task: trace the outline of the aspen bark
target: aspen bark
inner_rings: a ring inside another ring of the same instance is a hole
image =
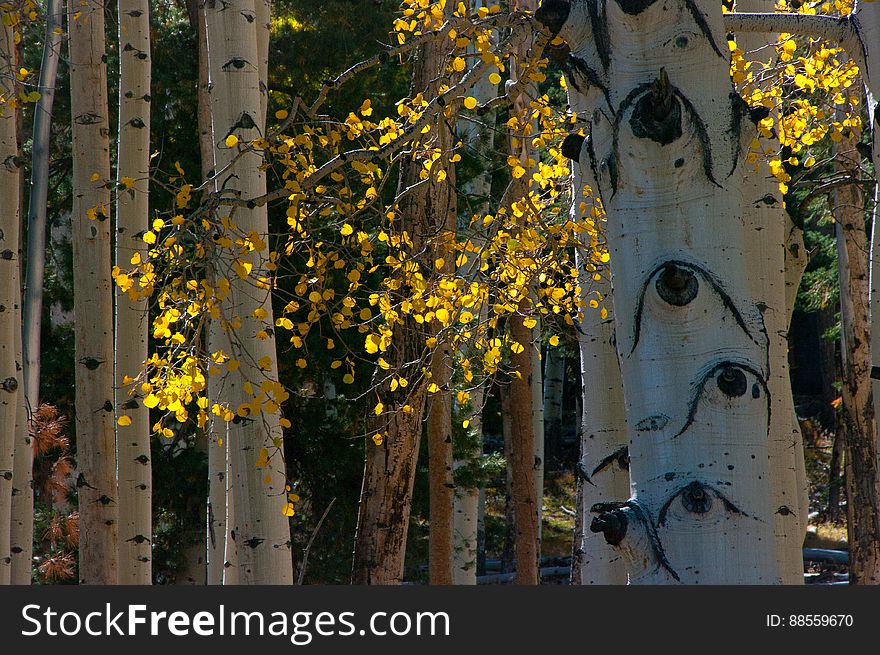
[[[867,448],[875,438],[876,430],[873,397],[870,378],[871,369],[869,291],[869,262],[865,224],[865,195],[862,186],[855,184],[835,190],[833,211],[837,244],[840,293],[842,387],[845,457],[853,479],[848,481],[848,538],[850,557],[850,579],[853,584],[880,584],[880,541],[871,537],[879,534],[877,489],[871,489],[871,476],[865,474],[865,469],[870,470],[871,459],[876,457],[876,449]],[[859,155],[844,146],[836,154],[837,170],[859,172]]]
[[[494,143],[496,112],[491,110],[478,121],[462,119],[457,124],[458,136],[465,148],[478,162],[478,172],[461,186],[462,197],[459,215],[458,234],[473,244],[475,254],[485,244],[485,236],[478,221],[471,229],[471,217],[488,214],[491,195],[491,159]],[[454,583],[460,585],[476,585],[479,551],[480,506],[486,500],[480,489],[456,485],[454,503],[454,552],[453,571]],[[483,432],[482,412],[487,392],[482,384],[470,391],[470,404],[473,409],[469,428],[478,443],[471,452],[462,453],[453,462],[454,470],[467,466],[481,456]],[[474,97],[484,101],[496,95],[498,87],[485,76],[473,88]],[[469,281],[477,281],[482,262],[478,256],[470,256],[460,272]],[[481,324],[488,318],[488,307],[482,302],[476,317],[477,324]],[[486,5],[482,0],[476,0],[473,5],[475,9]],[[477,50],[471,44],[467,50],[472,54]]]
[[[533,391],[532,384],[540,384],[540,374],[535,376],[533,331],[523,323],[531,308],[529,298],[524,296],[519,303],[517,313],[510,318],[509,327],[511,339],[523,347],[511,356],[512,375],[509,389],[511,409],[511,456],[512,488],[515,523],[516,583],[522,585],[539,585],[540,529],[541,496],[538,492],[539,478],[536,469],[541,465],[536,460],[536,417],[534,409],[536,394],[539,402],[541,397]],[[515,84],[519,77],[531,42],[527,40],[519,45],[510,62],[510,78]],[[528,172],[529,145],[525,140],[511,138],[508,147],[511,156],[518,158]],[[529,189],[519,180],[512,180],[507,193],[512,201],[524,197]],[[513,103],[513,111],[520,115],[526,115],[528,94],[520,94]],[[537,7],[535,0],[521,0],[512,5],[515,10],[534,11]],[[529,172],[521,179],[528,179]]]
[[[52,119],[58,65],[61,52],[64,5],[61,0],[48,0],[46,11],[46,25],[39,84],[40,97],[35,107],[33,131],[31,181],[28,211],[27,244],[28,248],[22,332],[26,406],[24,415],[27,421],[27,408],[34,410],[39,406],[40,366],[40,345],[47,229],[46,211],[49,171],[49,155]],[[25,424],[18,433],[15,480],[13,485],[18,491],[13,500],[15,521],[13,541],[17,542],[19,550],[13,561],[13,578],[20,584],[29,584],[31,580],[33,541],[33,450],[28,428]]]
[[[266,206],[236,209],[216,226],[234,240],[249,235],[258,242],[253,249],[217,249],[214,258],[217,284],[223,278],[229,282],[228,294],[218,290],[219,317],[214,318],[212,346],[223,343],[225,354],[240,363],[236,372],[225,371],[218,385],[219,400],[237,414],[228,429],[239,576],[241,584],[293,584],[289,523],[284,513],[287,481],[282,446],[283,435],[278,413],[265,408],[271,398],[258,389],[264,381],[277,386],[278,375],[274,335],[259,340],[255,335],[267,325],[274,326],[271,298],[271,277],[266,267],[268,222]],[[206,12],[215,165],[224,171],[217,185],[225,191],[252,198],[264,194],[266,187],[265,173],[260,168],[262,156],[254,150],[241,151],[244,144],[265,134],[265,80],[261,78],[260,56],[258,52],[259,32],[267,27],[258,21],[254,0],[231,2],[208,1]],[[280,390],[268,395],[278,399]],[[232,325],[240,325],[232,334]]]
[[[75,328],[77,460],[82,477],[79,489],[80,530],[80,582],[90,584],[114,584],[118,582],[118,528],[119,510],[117,490],[113,392],[113,293],[110,273],[111,253],[109,180],[110,176],[108,106],[103,3],[88,1],[68,4],[68,16],[71,102],[73,129],[73,236],[74,248]]]
[[[578,332],[582,393],[580,448],[577,470],[577,507],[573,545],[572,584],[627,584],[627,575],[623,560],[601,535],[588,529],[591,521],[591,508],[598,503],[605,503],[629,496],[629,459],[623,384],[616,352],[611,280],[611,261],[601,266],[594,259],[594,252],[605,244],[604,235],[608,228],[603,224],[604,213],[595,195],[599,189],[590,169],[581,167],[577,161],[585,139],[577,130],[563,142],[563,153],[572,158],[572,218],[587,225],[582,237],[584,249],[591,251],[589,257],[582,251],[578,253],[579,282],[583,296],[584,315]],[[574,57],[568,56],[565,69],[570,108],[576,116],[578,125],[583,125],[603,101],[601,89],[589,80]],[[609,312],[603,319],[601,308]]]
[[[560,350],[551,346],[547,350],[545,356],[543,397],[544,439],[545,445],[544,454],[545,470],[552,470],[558,466],[560,457],[561,435],[563,427],[563,405],[566,358]]]
[[[16,98],[13,28],[3,22],[0,26],[0,195],[4,200],[0,213],[0,585],[10,584],[13,576],[13,561],[11,531],[13,496],[13,472],[19,407],[23,406],[24,384],[21,373],[20,358],[16,345],[20,345],[20,294],[19,273],[21,260],[19,247],[20,215],[19,198],[20,170],[15,108],[7,103]]]
[[[616,344],[625,390],[632,496],[626,501],[596,505],[591,530],[602,533],[627,561],[630,583],[780,583],[784,574],[777,559],[770,476],[771,380],[784,353],[775,337],[787,316],[783,283],[771,283],[769,270],[784,270],[783,252],[777,250],[758,271],[746,270],[755,232],[783,225],[779,201],[753,210],[768,182],[747,167],[741,154],[755,133],[731,84],[720,6],[671,0],[640,3],[616,0],[599,12],[591,2],[572,2],[561,30],[577,60],[602,90],[610,111],[595,110],[590,117],[590,138],[580,150],[580,166],[592,170],[606,213],[613,271]]]
[[[880,141],[877,137],[878,117],[876,102],[880,80],[880,60],[874,51],[874,44],[880,42],[880,7],[876,3],[858,2],[850,16],[841,19],[836,17],[769,14],[732,14],[724,18],[727,29],[748,32],[789,32],[837,42],[858,65],[864,82],[869,125],[874,133],[872,155],[875,170],[880,162]],[[851,473],[857,483],[848,487],[849,496],[848,509],[858,533],[854,547],[862,552],[854,557],[853,581],[857,583],[876,584],[880,578],[880,564],[876,544],[880,539],[880,478],[877,437],[875,433],[854,446],[848,439],[847,475]],[[876,271],[880,262],[875,203],[870,254],[870,306],[875,309],[880,303],[880,285]],[[880,330],[871,329],[872,364],[876,360],[880,347]],[[880,400],[880,389],[872,365],[872,389],[875,418]],[[875,328],[879,313],[872,310],[872,324]],[[860,517],[852,514],[854,507],[859,507]],[[875,201],[880,195],[880,191],[875,191]]]
[[[130,417],[130,425],[117,425],[120,528],[120,583],[148,585],[152,583],[152,477],[149,409],[135,398],[136,384],[125,380],[136,378],[148,356],[148,309],[146,299],[134,300],[118,286],[116,290],[115,361],[117,417]],[[118,163],[117,170],[116,262],[120,269],[128,269],[136,254],[142,261],[146,259],[147,247],[140,235],[149,228],[150,97],[151,63],[149,4],[147,0],[119,0],[119,36],[120,58]]]
[[[426,335],[408,314],[395,326],[392,342],[384,357],[399,374],[413,383],[409,386],[392,392],[381,368],[377,370],[374,379],[379,387],[379,398],[386,410],[377,416],[370,415],[366,421],[365,466],[354,549],[352,580],[355,584],[398,584],[402,582],[413,487],[428,385],[419,372],[424,356]],[[412,253],[422,253],[426,248],[431,252],[419,258],[427,271],[434,267],[433,256],[443,251],[444,239],[454,239],[455,221],[455,188],[448,180],[438,180],[435,171],[447,171],[447,176],[454,175],[450,162],[451,135],[441,120],[426,138],[433,138],[442,155],[433,165],[428,181],[421,180],[422,163],[409,158],[401,164],[398,192],[409,190],[399,204],[398,219],[392,229],[409,232],[413,242]],[[452,406],[445,404],[436,417],[443,422],[429,438],[432,500],[440,515],[432,513],[432,530],[435,550],[434,563],[443,570],[432,574],[432,580],[452,582],[452,508],[454,489],[451,485],[452,461],[451,440],[444,434],[446,417]],[[417,50],[411,82],[411,95],[422,92],[426,98],[436,96],[445,68],[445,43],[428,43]],[[429,356],[436,366],[449,367],[438,354],[444,346],[438,338],[438,351]],[[431,235],[437,240],[432,245],[426,242]]]

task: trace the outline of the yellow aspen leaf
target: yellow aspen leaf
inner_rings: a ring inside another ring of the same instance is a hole
[[[265,370],[270,368],[272,363],[270,356],[265,356],[259,359],[258,364],[260,368]]]
[[[119,426],[126,427],[132,425],[132,418],[126,415],[123,415],[119,417],[117,422]]]
[[[376,446],[381,446],[384,440],[382,435],[379,433],[377,433],[372,436],[372,440]]]
[[[460,57],[456,57],[453,61],[452,66],[454,71],[459,72],[464,71],[466,67],[466,63],[464,59]]]
[[[292,517],[295,513],[294,504],[289,502],[282,508],[282,514],[287,517]]]
[[[303,358],[299,358],[296,362],[297,367],[303,369],[307,367],[307,361]]]
[[[474,97],[470,96],[465,98],[463,102],[464,105],[467,109],[472,110],[476,108],[477,104],[477,100]]]
[[[518,342],[515,341],[511,343],[511,350],[514,354],[518,354],[524,351],[524,346]]]
[[[151,393],[146,396],[144,400],[144,405],[149,408],[155,408],[159,403],[159,398],[155,394]]]
[[[500,83],[502,78],[501,77],[497,72],[494,72],[489,75],[488,79],[489,79],[490,83],[496,85]]]
[[[537,324],[537,320],[531,317],[528,317],[523,320],[523,326],[527,328],[527,329],[531,329],[535,327]]]
[[[384,406],[382,402],[378,402],[375,406],[373,411],[375,415],[379,415],[383,412],[384,408]]]
[[[238,136],[231,134],[226,137],[225,141],[225,145],[230,148],[236,146],[239,142]]]
[[[551,346],[558,346],[560,342],[558,335],[554,335],[550,337],[549,342]]]
[[[343,382],[346,384],[351,384],[353,383],[355,379],[353,375],[349,373],[343,376]]]
[[[260,448],[258,458],[256,464],[256,468],[265,468],[269,463],[269,458],[268,450],[264,447]]]
[[[353,227],[347,223],[345,224],[344,224],[340,230],[340,232],[343,236],[347,236],[351,235],[354,231]]]
[[[287,110],[283,109],[281,109],[275,112],[275,118],[279,120],[283,120],[287,118],[289,114]]]

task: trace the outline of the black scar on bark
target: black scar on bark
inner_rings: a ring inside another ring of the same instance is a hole
[[[618,512],[618,518],[622,514],[624,521],[624,530],[629,520],[621,510],[630,509],[638,521],[644,525],[655,557],[660,565],[679,583],[680,578],[669,562],[666,556],[655,526],[648,510],[644,509],[637,499],[631,499],[625,502],[599,503],[593,505],[589,511],[600,514],[596,518],[601,518],[604,514]],[[604,529],[604,524],[597,525],[594,530],[595,520],[591,524],[591,532],[603,532],[608,542],[608,534]]]
[[[619,448],[609,455],[602,459],[592,471],[591,476],[595,476],[595,475],[609,467],[615,463],[623,470],[629,470],[630,459],[629,457],[628,446],[625,445]]]
[[[695,299],[699,290],[699,284],[696,276],[692,270],[678,266],[671,262],[665,265],[662,272],[657,278],[655,285],[658,295],[668,304],[679,307],[687,305]]]
[[[713,495],[722,502],[727,512],[747,517],[750,517],[730,501],[724,494],[714,487],[699,481],[694,481],[681,487],[669,497],[662,507],[658,515],[658,526],[665,526],[668,510],[677,497],[681,497],[683,505],[687,511],[697,514],[707,513],[711,508],[713,503],[711,495]]]
[[[649,283],[661,269],[665,271],[666,267],[673,266],[680,269],[686,269],[694,272],[698,271],[709,283],[709,287],[721,300],[724,306],[733,316],[735,321],[753,342],[760,345],[746,324],[744,319],[734,303],[719,281],[705,269],[698,265],[678,260],[669,260],[659,265],[647,275],[639,295],[636,310],[633,344],[629,355],[633,353],[640,339],[641,325],[645,297]]]
[[[545,0],[535,13],[535,18],[539,23],[548,28],[553,35],[558,34],[568,18],[571,8],[571,4],[569,0]]]
[[[592,519],[590,527],[591,532],[596,533],[602,532],[607,544],[614,546],[619,545],[625,537],[628,525],[625,513],[619,509],[615,509],[600,514]]]
[[[566,63],[568,69],[581,75],[586,79],[588,84],[596,87],[601,90],[608,106],[611,107],[611,103],[609,91],[607,86],[596,71],[588,65],[586,61],[572,53],[569,57]],[[571,75],[572,81],[574,88],[582,93],[586,91],[578,82],[575,76]]]
[[[571,133],[563,141],[561,145],[561,153],[567,158],[574,161],[578,161],[583,144],[587,137],[577,133]]]
[[[599,59],[606,72],[609,68],[611,52],[610,36],[605,18],[606,7],[605,0],[587,0],[587,6],[591,27],[591,31]]]
[[[720,372],[729,368],[741,369],[740,373],[746,381],[742,371],[747,371],[753,375],[764,390],[766,396],[767,410],[767,430],[769,435],[769,430],[772,409],[770,392],[762,373],[748,363],[730,361],[726,360],[716,364],[704,374],[700,381],[696,384],[692,397],[689,403],[688,415],[684,425],[679,432],[672,437],[673,439],[682,435],[694,422],[702,393],[708,380],[714,378]],[[719,387],[722,385],[719,380]],[[746,389],[743,388],[743,395]]]
[[[697,25],[706,37],[716,54],[721,57],[727,56],[719,47],[709,26],[705,16],[696,4],[694,0],[685,0],[685,4],[693,17]]]
[[[681,103],[685,115],[696,132],[702,150],[703,168],[708,180],[717,187],[722,188],[715,178],[713,165],[711,143],[709,139],[707,126],[699,115],[691,102],[679,89],[670,85],[671,91],[675,98]],[[644,95],[651,92],[655,82],[641,84],[634,88],[621,103],[616,112],[613,127],[613,137],[612,150],[614,156],[619,157],[619,149],[618,144],[621,119],[630,105],[634,104]],[[612,197],[616,191],[616,186],[613,190]],[[661,68],[661,77],[664,73]]]
[[[638,99],[629,120],[634,135],[640,138],[648,138],[662,145],[667,145],[675,141],[682,136],[681,115],[681,107],[675,99],[665,68],[661,68],[658,78],[651,83],[650,91]]]
[[[658,0],[615,0],[618,5],[626,14],[635,16],[640,14],[655,3]]]

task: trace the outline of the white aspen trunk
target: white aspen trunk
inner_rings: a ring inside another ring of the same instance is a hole
[[[459,235],[470,239],[476,253],[482,248],[485,238],[481,228],[470,229],[470,220],[473,215],[484,215],[488,212],[491,195],[491,175],[489,170],[494,141],[496,113],[492,111],[482,117],[479,123],[461,119],[457,124],[459,138],[470,152],[483,164],[479,173],[462,185],[463,206],[458,227]],[[453,512],[454,545],[453,577],[455,585],[476,585],[479,538],[480,489],[456,485]],[[471,391],[469,400],[475,412],[470,419],[470,429],[477,438],[479,445],[471,452],[453,461],[453,469],[459,469],[481,456],[483,431],[482,411],[485,400],[485,388],[481,385]],[[497,86],[484,77],[473,88],[473,95],[482,101],[495,97]],[[468,261],[463,272],[468,280],[475,280],[479,274],[480,258],[474,255]],[[488,318],[488,307],[481,303],[477,317],[478,325]],[[483,0],[475,0],[474,9],[484,6]],[[469,52],[476,52],[475,46],[469,46]]]
[[[876,169],[880,160],[880,141],[877,137],[877,99],[880,80],[880,59],[877,55],[876,44],[880,42],[880,4],[862,2],[855,5],[853,14],[841,20],[835,17],[768,14],[732,14],[725,18],[726,28],[736,31],[761,32],[783,32],[806,35],[839,43],[859,66],[864,81],[869,123],[874,133],[872,157]],[[880,578],[880,501],[880,482],[877,435],[856,435],[847,442],[847,470],[855,484],[848,489],[851,500],[848,505],[851,527],[857,537],[850,547],[850,581],[857,584],[876,584]],[[877,248],[876,219],[872,228],[870,299],[873,308],[880,300],[880,285],[878,285],[875,266],[880,264],[880,252]],[[871,329],[872,362],[880,348],[880,331]],[[878,397],[878,388],[873,386],[874,411],[876,416]],[[872,367],[871,377],[878,379],[877,368]],[[877,316],[876,310],[872,318],[872,327]]]
[[[559,451],[563,426],[563,404],[566,360],[563,352],[551,346],[546,350],[544,370],[543,407],[545,453],[544,451],[545,471],[549,465],[557,467],[559,458]]]
[[[80,582],[90,584],[116,584],[118,580],[118,529],[119,509],[117,492],[113,392],[113,293],[110,273],[111,253],[109,180],[111,175],[109,153],[109,129],[103,4],[88,0],[68,3],[71,101],[73,129],[73,232],[74,254],[77,463],[81,474],[79,489],[80,530]]]
[[[604,214],[596,200],[597,184],[590,168],[582,168],[577,161],[585,138],[576,132],[563,141],[563,153],[572,159],[572,217],[579,222],[589,221],[593,224],[582,234],[583,245],[592,252],[586,260],[584,253],[578,252],[579,284],[583,295],[584,315],[578,332],[582,393],[580,444],[577,476],[578,502],[573,548],[572,583],[586,585],[607,584],[626,585],[627,575],[623,560],[603,536],[588,529],[593,505],[627,497],[630,491],[628,443],[623,386],[615,344],[610,261],[600,268],[592,258],[592,254],[603,242],[602,235],[607,229],[602,222]],[[565,65],[570,107],[580,126],[604,100],[600,88],[586,75],[578,59],[570,54]],[[604,307],[609,313],[603,319],[600,307]]]
[[[241,363],[237,373],[225,373],[220,383],[219,398],[240,415],[229,426],[229,444],[233,490],[239,577],[241,584],[293,584],[290,545],[289,522],[282,512],[287,502],[283,449],[279,445],[283,438],[277,411],[248,412],[241,416],[241,406],[258,403],[261,382],[278,383],[277,364],[274,335],[261,341],[253,336],[266,325],[274,326],[271,296],[265,283],[270,277],[265,266],[267,252],[256,248],[246,252],[218,252],[215,257],[218,279],[224,275],[230,282],[229,295],[219,298],[219,307],[224,323],[241,321],[233,339],[226,332],[227,354]],[[227,144],[227,138],[234,135],[242,144],[265,134],[265,81],[262,77],[258,44],[266,27],[258,21],[254,0],[243,0],[231,3],[211,1],[206,4],[206,12],[215,162],[218,169],[230,165],[217,184],[227,192],[238,192],[244,197],[256,197],[266,192],[265,173],[259,169],[263,158],[258,152],[248,151],[232,163],[241,146]],[[268,224],[267,209],[263,207],[241,208],[230,215],[230,237],[242,237],[254,232],[263,242],[267,240]],[[234,259],[251,266],[249,274],[242,276],[233,271]],[[262,320],[253,315],[258,309],[266,314]],[[262,402],[269,400],[263,392]]]
[[[747,271],[754,231],[783,225],[777,202],[756,210],[754,193],[768,184],[739,155],[755,134],[731,85],[720,6],[665,0],[646,2],[619,0],[607,3],[601,13],[589,2],[572,2],[564,32],[574,54],[603,89],[612,112],[595,111],[590,117],[591,140],[580,151],[580,166],[591,168],[608,218],[608,231],[615,271],[614,304],[617,349],[625,388],[632,495],[628,501],[597,506],[592,526],[628,560],[630,583],[780,583],[784,575],[776,554],[770,474],[771,375],[778,371],[778,350],[767,314],[786,316],[783,284],[770,285],[764,270]],[[779,252],[765,265],[783,271],[783,253]]]
[[[136,300],[116,286],[115,365],[117,418],[128,417],[130,425],[117,424],[118,471],[120,524],[120,559],[119,580],[121,584],[149,585],[152,581],[152,478],[149,409],[134,397],[137,385],[124,380],[136,378],[148,355],[148,309],[146,299]],[[140,235],[149,228],[150,94],[151,72],[151,56],[148,0],[119,0],[119,39],[120,57],[118,162],[117,171],[116,262],[120,269],[127,270],[135,253],[144,262],[147,255],[147,247]]]
[[[803,580],[803,561],[801,547],[794,548],[794,538],[785,538],[788,532],[805,535],[808,510],[808,491],[800,430],[791,394],[785,395],[783,386],[776,391],[771,383],[771,395],[775,401],[781,401],[780,408],[771,420],[772,473],[774,505],[789,508],[793,513],[778,512],[774,515],[780,561],[784,562],[784,584],[801,584]],[[800,280],[807,262],[802,237],[802,230],[793,224],[786,213],[785,222],[789,229],[781,231],[773,229],[773,238],[783,240],[773,244],[773,248],[785,250],[785,286],[787,317],[782,328],[787,334]],[[746,33],[735,36],[737,44],[744,52],[748,61],[767,61],[772,58],[776,35]],[[736,0],[736,10],[746,12],[773,11],[774,0]],[[779,360],[779,380],[788,379],[787,340],[784,359]],[[751,254],[758,259],[746,266],[760,266],[765,253],[760,249],[754,249]]]
[[[16,109],[6,104],[9,99],[15,99],[15,60],[13,28],[4,23],[0,24],[0,195],[4,200],[0,212],[0,585],[8,585],[12,578],[13,563],[11,533],[14,458],[18,408],[25,393],[16,350],[16,340],[20,340],[19,235],[20,225],[19,190],[20,179],[19,156],[16,129]]]

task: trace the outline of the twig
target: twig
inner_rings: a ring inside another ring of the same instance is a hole
[[[335,502],[336,498],[333,498],[330,502],[322,515],[309,540],[303,552],[303,559],[297,579],[296,585],[302,585],[306,569],[309,552],[315,538],[330,510]]]

